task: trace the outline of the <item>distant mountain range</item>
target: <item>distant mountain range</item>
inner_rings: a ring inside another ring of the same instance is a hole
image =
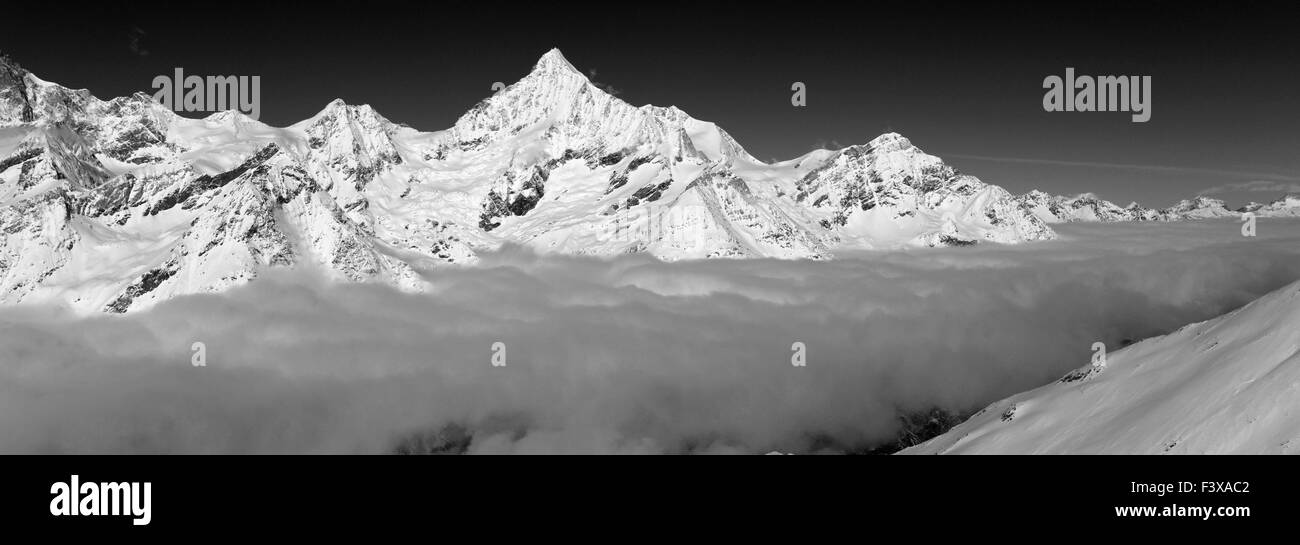
[[[1047,223],[1139,221],[1173,221],[1225,217],[1240,218],[1244,212],[1252,212],[1258,217],[1300,217],[1300,195],[1286,195],[1268,204],[1255,203],[1233,210],[1228,209],[1222,200],[1201,196],[1184,200],[1173,206],[1162,209],[1147,208],[1135,203],[1122,207],[1091,194],[1083,194],[1072,197],[1054,196],[1038,191],[1033,191],[1016,198],[1020,205]]]
[[[1060,198],[1037,192],[1018,196],[953,169],[893,132],[842,150],[818,150],[792,160],[769,164],[754,159],[724,130],[673,107],[632,106],[601,90],[553,49],[522,79],[476,105],[446,131],[423,132],[391,122],[371,108],[335,101],[307,120],[282,128],[271,127],[231,110],[195,119],[180,117],[143,93],[106,101],[41,79],[6,59],[0,59],[0,302],[53,301],[84,311],[126,312],[180,294],[219,291],[255,278],[268,268],[313,265],[342,280],[384,282],[409,290],[422,290],[421,269],[475,262],[477,254],[511,242],[543,252],[604,256],[643,252],[665,260],[762,257],[825,260],[844,250],[1029,242],[1055,238],[1049,223],[1074,221],[1165,220],[1229,215],[1220,202],[1202,198],[1164,211],[1120,207],[1093,197]],[[1294,199],[1256,208],[1261,214],[1295,211]]]

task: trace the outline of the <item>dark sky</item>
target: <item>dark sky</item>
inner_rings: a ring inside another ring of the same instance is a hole
[[[149,89],[153,77],[182,66],[189,75],[261,75],[262,121],[283,126],[310,116],[337,96],[352,104],[369,103],[391,120],[425,130],[441,130],[490,92],[493,81],[514,82],[550,47],[560,47],[570,62],[632,104],[676,105],[698,118],[719,123],[760,160],[788,159],[813,149],[862,143],[891,129],[966,172],[1019,193],[1035,187],[1058,194],[1092,191],[1112,200],[1162,206],[1213,187],[1253,182],[1269,191],[1223,193],[1229,204],[1273,198],[1287,187],[1300,185],[1300,24],[1284,4],[1098,2],[1005,2],[783,3],[646,2],[642,6],[544,3],[432,2],[405,5],[375,2],[282,4],[194,3],[201,11],[136,2],[42,12],[26,7],[7,8],[0,48],[40,77],[109,98]],[[1081,74],[1149,75],[1153,77],[1152,119],[1133,124],[1126,113],[1049,113],[1042,110],[1044,76],[1063,73],[1068,65]],[[790,86],[797,80],[808,86],[808,107],[792,108]]]

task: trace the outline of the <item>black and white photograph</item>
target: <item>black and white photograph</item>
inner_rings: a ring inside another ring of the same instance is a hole
[[[1300,33],[1293,5],[1262,2],[975,2],[534,4],[339,2],[196,4],[132,2],[6,6],[0,38],[0,452],[58,468],[21,502],[53,527],[89,515],[126,530],[163,521],[161,488],[108,472],[78,473],[77,463],[292,464],[301,459],[351,475],[389,463],[368,455],[868,455],[855,472],[953,472],[942,457],[914,463],[875,455],[987,455],[961,472],[1007,463],[1054,475],[1178,454],[1217,469],[1174,477],[1111,473],[1117,491],[1089,505],[1097,518],[1250,518],[1252,483],[1231,471],[1300,451]],[[425,458],[418,467],[451,472],[467,467]],[[1028,492],[990,499],[1033,503]]]

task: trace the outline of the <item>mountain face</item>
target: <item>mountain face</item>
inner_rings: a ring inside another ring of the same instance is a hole
[[[906,454],[971,453],[1010,454],[1167,454],[1300,453],[1300,418],[1296,418],[1295,390],[1300,381],[1300,282],[1296,282],[1219,318],[1186,326],[1171,334],[1142,341],[1111,354],[1104,361],[1085,366],[1048,385],[993,403],[964,423],[927,442],[901,452]]]
[[[0,63],[0,303],[51,300],[84,311],[126,312],[180,294],[216,291],[251,280],[270,267],[313,266],[341,280],[386,282],[406,289],[421,290],[420,269],[475,262],[477,253],[513,242],[539,251],[604,256],[643,251],[665,260],[725,257],[832,258],[837,251],[908,246],[958,246],[987,242],[1010,243],[1054,238],[1053,230],[1005,190],[960,173],[893,133],[839,151],[819,150],[790,161],[768,165],[753,158],[724,130],[673,107],[633,106],[601,91],[553,49],[522,79],[476,105],[447,130],[429,133],[394,124],[370,108],[334,101],[313,117],[285,128],[270,127],[230,110],[196,120],[180,117],[142,93],[107,101],[39,79],[5,58]]]
[[[1239,218],[1243,212],[1253,212],[1259,217],[1291,217],[1300,216],[1300,196],[1288,195],[1268,204],[1253,203],[1235,210],[1228,209],[1222,200],[1199,196],[1181,201],[1176,205],[1162,209],[1147,208],[1135,203],[1122,207],[1091,194],[1083,194],[1073,197],[1055,196],[1036,190],[1014,198],[1016,203],[1023,209],[1049,224],[1076,222],[1176,221],[1218,218]]]

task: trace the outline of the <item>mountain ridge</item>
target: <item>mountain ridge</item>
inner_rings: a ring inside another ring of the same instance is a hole
[[[1182,221],[1186,220],[1224,218],[1240,218],[1246,212],[1252,213],[1259,217],[1300,217],[1300,195],[1285,195],[1268,203],[1253,203],[1234,209],[1229,209],[1224,201],[1203,195],[1183,200],[1169,207],[1159,209],[1145,207],[1135,202],[1123,207],[1090,193],[1083,193],[1072,197],[1051,195],[1041,191],[1035,190],[1015,197],[1020,206],[1049,224],[1082,222]]]
[[[842,250],[1027,242],[1055,238],[1054,232],[1003,189],[957,171],[893,132],[842,150],[821,150],[771,165],[755,159],[723,129],[670,106],[632,106],[596,86],[553,48],[521,79],[479,102],[445,131],[423,132],[392,122],[370,107],[333,100],[313,116],[287,127],[271,127],[231,110],[196,119],[182,117],[140,93],[107,101],[42,80],[6,59],[0,72],[0,302],[53,301],[81,310],[129,311],[178,294],[218,291],[253,278],[269,267],[314,266],[341,280],[386,282],[410,290],[423,290],[419,270],[475,262],[477,253],[511,242],[543,252],[601,256],[646,252],[664,260],[719,258],[829,259]]]

